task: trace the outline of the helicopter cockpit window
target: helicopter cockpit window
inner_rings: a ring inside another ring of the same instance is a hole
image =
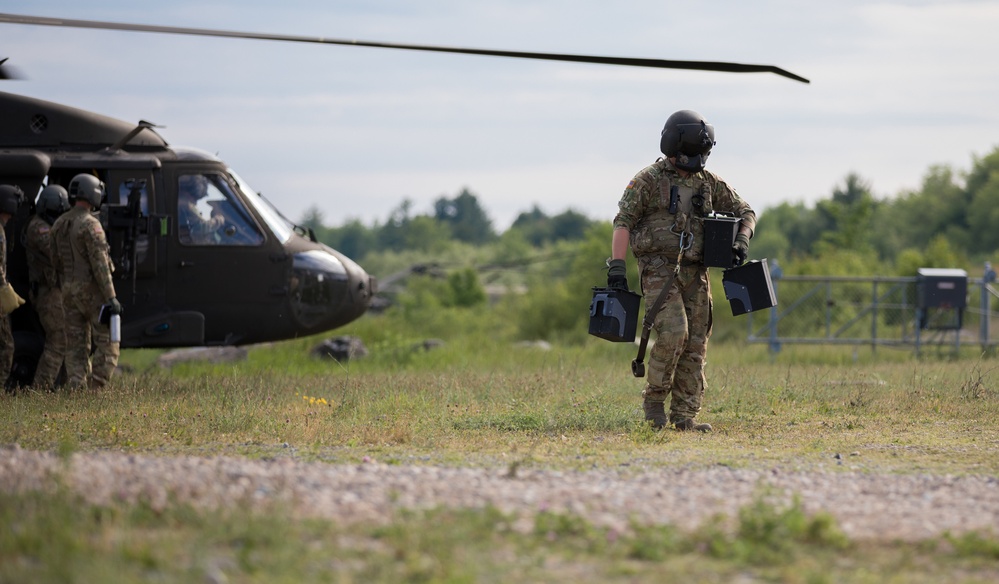
[[[283,243],[292,237],[293,224],[289,221],[261,195],[256,191],[231,169],[229,169],[230,174],[244,194],[246,198],[258,213],[277,238],[279,242]]]
[[[251,246],[259,245],[264,241],[264,237],[247,210],[223,175],[214,173],[181,175],[178,180],[178,232],[180,244],[188,245]]]

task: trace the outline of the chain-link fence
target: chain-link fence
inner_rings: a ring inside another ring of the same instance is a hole
[[[777,307],[749,314],[749,342],[768,343],[771,352],[778,352],[786,344],[830,344],[882,346],[912,346],[917,355],[924,346],[952,347],[956,353],[962,345],[980,345],[982,351],[994,352],[999,341],[996,337],[999,330],[999,294],[995,285],[996,274],[987,263],[983,278],[954,277],[960,270],[928,271],[928,276],[898,278],[876,277],[787,276],[775,264],[770,272],[777,300]],[[937,287],[944,293],[943,297],[936,297]]]

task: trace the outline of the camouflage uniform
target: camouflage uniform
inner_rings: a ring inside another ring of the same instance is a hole
[[[4,315],[0,315],[0,376],[0,386],[4,383],[9,375],[13,364],[14,353],[15,349],[10,318],[9,314]],[[6,270],[6,257],[7,257],[5,229],[0,224],[0,287],[7,285]]]
[[[29,298],[37,312],[45,333],[45,346],[37,366],[33,383],[37,387],[52,388],[62,366],[66,348],[65,315],[61,290],[56,272],[52,262],[51,239],[51,227],[45,219],[36,215],[29,222],[26,228],[24,242],[28,260],[30,286]]]
[[[70,340],[65,357],[69,387],[81,387],[90,382],[91,387],[101,387],[107,384],[117,364],[120,350],[119,343],[111,343],[109,327],[99,324],[100,307],[116,296],[111,276],[113,265],[109,256],[109,249],[104,230],[97,218],[84,208],[75,206],[57,219],[51,230],[52,259],[61,283],[64,308],[66,316],[66,335]],[[94,346],[93,363],[90,358],[91,340]]]
[[[613,227],[629,230],[631,248],[638,262],[642,289],[648,308],[657,298],[669,276],[674,272],[678,258],[681,266],[670,292],[654,322],[656,341],[650,352],[647,382],[643,395],[647,402],[665,402],[671,396],[669,422],[692,420],[700,410],[705,389],[704,367],[708,340],[712,329],[712,305],[707,267],[703,265],[703,217],[712,211],[728,212],[740,217],[743,225],[755,230],[756,214],[723,179],[706,170],[684,176],[667,160],[660,159],[636,175],[624,191]],[[678,186],[679,202],[676,214],[669,213],[670,186]],[[681,251],[681,234],[685,232],[691,247]]]

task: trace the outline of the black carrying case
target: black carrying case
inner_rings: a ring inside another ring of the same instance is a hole
[[[770,270],[766,258],[747,262],[741,266],[727,269],[723,271],[722,280],[726,297],[730,302],[733,315],[737,316],[749,312],[769,308],[776,306],[777,302],[770,275]]]
[[[639,294],[622,289],[594,287],[590,310],[589,334],[614,342],[633,342],[635,338],[641,299]]]

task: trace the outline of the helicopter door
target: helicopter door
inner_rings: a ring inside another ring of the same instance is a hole
[[[253,341],[251,329],[255,317],[264,317],[280,309],[283,298],[277,294],[287,288],[286,262],[274,260],[284,256],[281,244],[264,229],[242,199],[238,189],[223,171],[179,170],[166,180],[173,182],[166,187],[176,193],[172,211],[176,213],[174,232],[167,238],[169,248],[167,301],[172,310],[201,312],[205,317],[205,344],[230,344]]]
[[[144,170],[110,170],[106,177],[107,205],[103,211],[108,218],[104,221],[111,250],[111,255],[116,267],[116,277],[130,279],[134,276],[140,279],[154,278],[157,273],[157,239],[150,218],[158,218],[153,176],[152,171]]]

